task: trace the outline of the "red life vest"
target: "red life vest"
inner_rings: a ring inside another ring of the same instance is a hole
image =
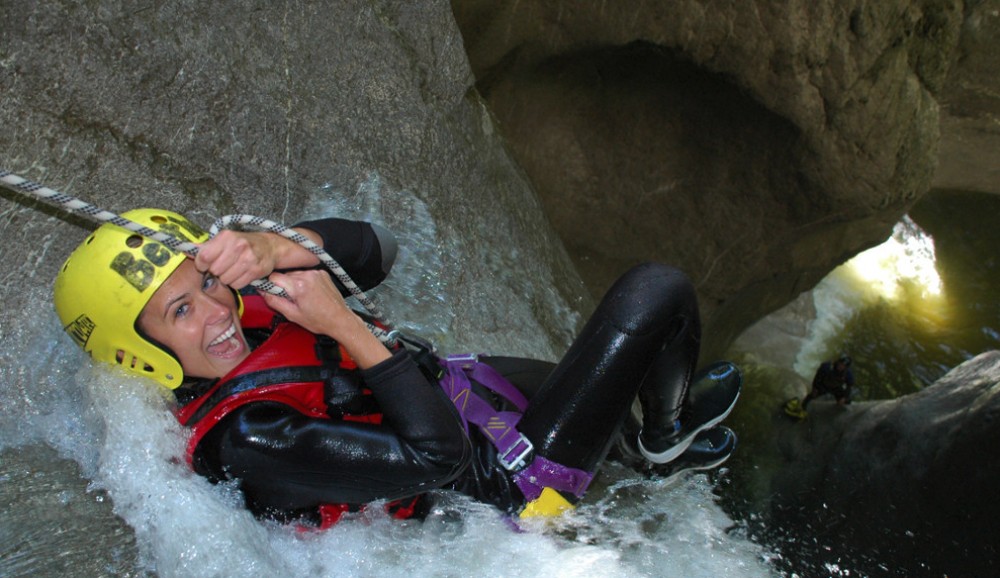
[[[382,418],[368,389],[358,386],[356,373],[357,366],[343,347],[331,340],[317,336],[297,325],[286,321],[275,322],[275,314],[258,295],[243,296],[244,308],[241,324],[246,329],[274,328],[271,335],[245,360],[200,396],[182,407],[176,414],[181,424],[191,428],[192,434],[187,450],[187,459],[191,464],[197,446],[207,433],[229,413],[244,404],[263,401],[282,403],[309,417],[324,419],[339,419],[379,424]],[[321,504],[319,508],[322,529],[331,526],[346,512],[358,509],[346,504]],[[417,497],[389,503],[386,509],[399,519],[412,516],[421,496]]]

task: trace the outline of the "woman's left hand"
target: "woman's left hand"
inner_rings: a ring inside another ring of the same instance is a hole
[[[373,336],[362,319],[349,308],[328,274],[320,270],[304,270],[287,273],[273,273],[269,279],[276,285],[284,289],[290,298],[264,293],[263,297],[270,307],[290,320],[315,334],[321,334],[332,338],[344,347],[360,368],[365,369],[391,357],[389,350]]]
[[[273,273],[269,280],[286,291],[288,298],[265,293],[263,295],[268,305],[291,321],[314,333],[327,335],[336,339],[337,328],[350,321],[350,317],[357,317],[347,306],[343,297],[326,272],[318,270],[306,270],[287,273]]]

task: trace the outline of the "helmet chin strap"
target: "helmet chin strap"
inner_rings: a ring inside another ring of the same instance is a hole
[[[152,229],[69,195],[59,192],[0,168],[0,183],[13,190],[30,195],[59,208],[73,211],[101,224],[110,223],[161,243],[172,250],[194,257],[198,251],[198,245]],[[222,229],[235,225],[245,228],[275,233],[298,243],[317,257],[364,307],[372,317],[384,322],[384,316],[374,301],[364,293],[337,262],[319,246],[303,235],[279,223],[259,217],[241,214],[235,214],[218,218],[208,231],[212,238]],[[250,283],[258,290],[288,298],[287,292],[267,279],[259,279]],[[396,344],[396,331],[387,331],[370,323],[366,323],[369,329],[380,341],[392,345]]]

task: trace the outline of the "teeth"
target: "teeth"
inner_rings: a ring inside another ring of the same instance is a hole
[[[236,331],[235,324],[232,324],[227,330],[211,342],[209,343],[208,348],[222,343],[228,339],[235,335]]]

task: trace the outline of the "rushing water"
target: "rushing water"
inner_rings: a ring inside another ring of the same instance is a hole
[[[732,420],[741,436],[741,451],[733,458],[727,502],[737,518],[750,520],[776,551],[784,553],[782,567],[806,575],[855,576],[905,576],[942,575],[928,569],[921,559],[894,559],[885,544],[848,545],[848,539],[832,543],[817,542],[810,526],[778,528],[768,523],[766,478],[781,461],[771,454],[772,417],[783,400],[806,394],[818,363],[846,352],[853,356],[858,400],[888,399],[911,393],[931,384],[953,367],[982,352],[1000,348],[1000,306],[995,288],[1000,284],[1000,230],[995,223],[1000,211],[1000,197],[986,194],[938,191],[925,198],[896,226],[892,236],[881,245],[859,255],[830,274],[816,288],[752,327],[734,344],[731,353],[743,365],[748,385]],[[885,528],[886,541],[909,539],[904,528]],[[938,542],[946,549],[952,542],[943,535]]]
[[[425,522],[389,520],[375,508],[320,534],[254,520],[241,505],[238,493],[228,485],[214,486],[190,472],[183,458],[186,433],[170,415],[170,403],[157,387],[92,364],[66,340],[51,308],[48,291],[39,288],[17,326],[3,328],[4,345],[0,383],[0,491],[5,514],[0,522],[0,575],[7,576],[454,576],[647,576],[738,577],[775,575],[768,550],[750,541],[718,504],[717,487],[703,474],[676,480],[646,479],[613,464],[602,474],[584,506],[552,523],[536,522],[516,530],[498,511],[455,495],[443,495],[441,504]],[[454,311],[449,308],[448,289],[433,273],[444,248],[437,244],[435,224],[419,200],[401,194],[393,213],[402,215],[388,225],[400,235],[403,247],[391,284],[380,296],[392,319],[407,319],[424,333],[440,337]],[[340,204],[311,207],[305,214],[336,214],[385,222],[377,179]]]

